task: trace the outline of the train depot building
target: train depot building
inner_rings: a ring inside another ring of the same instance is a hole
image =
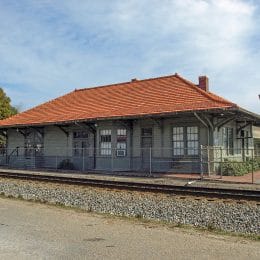
[[[254,146],[252,135],[253,125],[260,125],[260,116],[248,111],[229,101],[210,92],[207,76],[200,76],[198,84],[193,83],[176,74],[168,76],[142,80],[134,79],[129,82],[75,90],[67,94],[4,120],[0,121],[0,134],[6,137],[6,147],[1,151],[0,166],[28,169],[68,169],[82,171],[109,171],[142,172],[150,170],[157,172],[207,172],[216,170],[215,166],[210,168],[208,164],[200,164],[203,159],[232,158],[244,160],[252,155]],[[210,148],[206,152],[202,151],[204,147]]]

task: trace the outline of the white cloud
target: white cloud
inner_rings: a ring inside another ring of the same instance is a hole
[[[33,105],[71,90],[75,88],[128,80],[134,77],[144,78],[177,72],[197,82],[197,76],[205,73],[209,75],[212,90],[256,112],[260,112],[259,107],[258,94],[259,88],[258,83],[260,79],[258,75],[260,54],[257,47],[258,41],[253,39],[259,34],[258,23],[258,7],[254,1],[230,0],[178,0],[172,1],[168,0],[160,1],[151,0],[107,1],[63,1],[55,2],[46,1],[26,1],[20,4],[0,4],[0,84],[9,86],[8,90],[15,103],[24,102],[26,107]],[[24,93],[25,86],[28,91]]]

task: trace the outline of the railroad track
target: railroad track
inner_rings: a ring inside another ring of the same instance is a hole
[[[247,200],[260,201],[260,191],[254,190],[249,190],[235,189],[198,187],[190,186],[181,186],[173,185],[133,182],[118,181],[95,179],[67,177],[54,175],[32,174],[20,173],[0,172],[0,177],[5,178],[19,179],[26,180],[34,180],[39,181],[59,183],[75,185],[80,185],[105,188],[125,190],[132,190],[146,192],[152,192],[169,194],[199,196],[214,198],[242,200]]]

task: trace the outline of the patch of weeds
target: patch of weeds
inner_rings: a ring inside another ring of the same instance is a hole
[[[143,219],[143,217],[140,213],[136,213],[138,214],[135,214],[135,218],[139,219]]]
[[[23,198],[24,197],[20,194],[15,198],[22,200]]]
[[[178,221],[175,225],[175,227],[182,228],[186,226],[182,223],[180,221],[179,223]]]
[[[89,213],[94,212],[92,208],[90,207],[88,207],[86,211]]]
[[[208,223],[207,228],[209,231],[216,231],[217,230],[214,224],[212,223]]]

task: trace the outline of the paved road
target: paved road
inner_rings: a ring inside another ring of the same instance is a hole
[[[182,229],[172,229],[159,225],[138,222],[98,215],[91,213],[86,213],[34,203],[0,198],[0,259],[120,259],[238,259],[260,259],[260,242],[252,241],[233,237],[202,233],[197,231]]]

